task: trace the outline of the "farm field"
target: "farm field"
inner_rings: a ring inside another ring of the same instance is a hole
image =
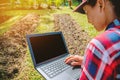
[[[70,53],[73,54],[84,55],[84,50],[87,44],[90,40],[93,37],[97,34],[98,34],[93,28],[93,26],[88,23],[87,24],[87,19],[85,15],[74,12],[70,9],[67,7],[62,7],[59,9],[41,9],[33,10],[35,9],[27,10],[2,10],[0,14],[0,18],[2,19],[0,22],[0,80],[45,80],[34,68],[33,66],[27,45],[25,36],[28,34],[39,33],[52,32],[57,31],[61,31],[64,33],[68,48]],[[71,45],[70,42],[73,42]],[[71,37],[74,36],[74,38]],[[76,50],[77,52],[74,51]]]

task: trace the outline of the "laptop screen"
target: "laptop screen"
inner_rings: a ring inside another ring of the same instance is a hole
[[[47,60],[58,56],[63,54],[67,53],[66,47],[64,41],[63,36],[60,34],[54,34],[50,35],[38,36],[30,37],[31,48],[32,47],[36,63],[37,64]]]

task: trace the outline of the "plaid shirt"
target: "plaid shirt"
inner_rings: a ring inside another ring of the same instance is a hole
[[[80,80],[118,80],[118,79],[120,80],[120,21],[117,19],[116,19],[110,24],[109,24],[105,32],[99,35],[90,41],[90,42],[87,47],[85,52],[85,56],[84,56],[85,58],[83,62],[81,76],[80,75]]]

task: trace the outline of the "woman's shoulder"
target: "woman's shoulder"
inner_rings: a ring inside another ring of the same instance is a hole
[[[106,48],[107,48],[119,42],[120,40],[120,33],[119,35],[116,31],[110,30],[111,31],[106,31],[98,35],[90,41],[94,44],[97,44],[98,46],[98,42]]]

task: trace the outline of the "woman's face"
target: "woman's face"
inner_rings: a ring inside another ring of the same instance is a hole
[[[87,16],[88,20],[88,22],[92,24],[92,26],[93,24],[95,28],[98,32],[99,31],[103,30],[106,26],[106,17],[104,9],[103,10],[100,4],[98,4],[98,1],[94,7],[92,7],[89,5],[85,5],[83,8]]]

